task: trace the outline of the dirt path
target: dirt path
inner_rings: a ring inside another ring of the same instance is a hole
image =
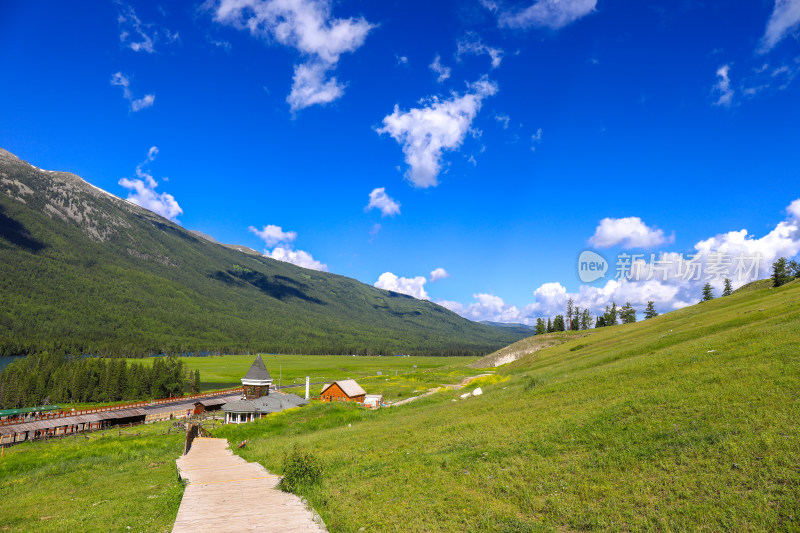
[[[188,454],[176,460],[179,475],[187,484],[173,529],[173,533],[204,531],[224,532],[265,531],[296,533],[327,533],[326,528],[320,519],[295,495],[283,492],[277,486],[280,477],[269,473],[260,464],[248,462],[232,453],[225,439],[197,437],[194,441]]]
[[[458,390],[464,387],[473,380],[482,377],[493,375],[488,373],[478,375],[464,378],[459,384],[446,384],[436,388],[432,388],[420,395],[402,400],[388,405],[390,407],[403,405],[424,397],[431,395],[438,391],[442,386],[452,390]]]

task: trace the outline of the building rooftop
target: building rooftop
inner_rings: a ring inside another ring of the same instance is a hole
[[[254,381],[273,381],[260,355],[258,355],[245,376],[244,376],[243,380]]]
[[[352,398],[356,396],[365,395],[366,393],[362,387],[353,379],[344,380],[336,381],[333,384],[337,384],[342,391],[348,396]],[[332,384],[326,384],[320,393],[324,393]]]
[[[261,413],[265,414],[272,413],[295,407],[306,405],[308,402],[299,396],[292,394],[277,394],[262,397],[252,400],[238,400],[229,402],[222,406],[223,411],[228,412],[232,412]]]

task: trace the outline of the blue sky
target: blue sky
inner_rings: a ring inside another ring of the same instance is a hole
[[[435,2],[288,0],[221,0],[205,2],[94,2],[81,6],[65,2],[7,1],[0,4],[0,146],[41,168],[72,171],[95,185],[226,243],[244,244],[269,255],[443,303],[468,318],[526,322],[562,311],[567,296],[594,310],[629,300],[640,310],[649,299],[663,312],[697,301],[705,280],[721,290],[719,274],[685,280],[677,253],[703,263],[759,254],[758,274],[764,277],[776,256],[796,256],[800,248],[799,134],[800,0],[713,2],[557,0]],[[609,263],[608,276],[588,284],[580,280],[576,260],[583,249],[597,250]],[[635,276],[612,280],[619,254],[641,254]],[[669,276],[653,279],[650,255],[674,260]]]

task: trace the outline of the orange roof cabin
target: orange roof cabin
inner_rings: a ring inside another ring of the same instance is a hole
[[[366,395],[364,389],[353,379],[336,381],[330,384],[325,384],[322,389],[320,396],[320,400],[325,402],[342,401],[350,401],[363,403]]]

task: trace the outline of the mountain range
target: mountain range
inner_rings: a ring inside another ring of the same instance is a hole
[[[69,353],[134,356],[161,353],[225,353],[244,352],[469,355],[485,354],[530,334],[525,328],[510,328],[472,322],[432,302],[380,289],[340,275],[306,269],[267,257],[243,246],[221,244],[203,233],[189,231],[160,216],[102,190],[71,173],[41,170],[0,148],[0,323],[0,355],[17,355],[48,351]]]

